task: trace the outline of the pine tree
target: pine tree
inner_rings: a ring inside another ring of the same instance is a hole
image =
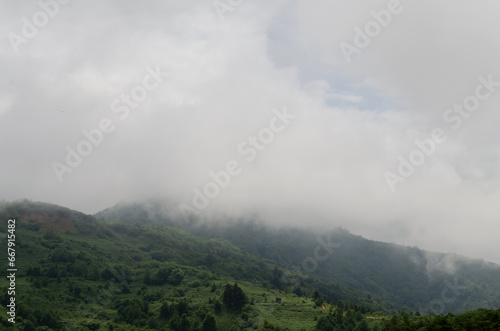
[[[225,289],[223,295],[223,303],[230,308],[234,307],[238,308],[242,307],[245,303],[246,301],[246,297],[242,289],[235,283],[232,287],[230,284],[226,284]]]

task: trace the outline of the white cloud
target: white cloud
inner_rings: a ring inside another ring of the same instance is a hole
[[[355,26],[362,27],[373,18],[369,12],[385,9],[389,1],[361,2],[310,0],[289,3],[256,1],[241,3],[221,21],[210,3],[155,1],[144,4],[125,0],[117,4],[98,2],[68,4],[16,54],[11,50],[7,37],[2,41],[0,66],[4,77],[0,99],[0,145],[4,160],[0,180],[4,199],[29,198],[57,203],[88,212],[95,212],[124,199],[161,195],[179,202],[190,202],[193,188],[204,186],[210,179],[209,172],[223,169],[229,159],[239,159],[244,170],[210,203],[213,210],[222,209],[233,215],[257,211],[271,222],[328,226],[341,225],[373,239],[399,242],[436,250],[451,251],[500,262],[496,247],[499,183],[498,114],[500,91],[496,92],[455,131],[443,119],[443,112],[473,93],[479,77],[491,74],[500,82],[498,65],[499,45],[492,41],[499,26],[496,2],[484,2],[482,6],[462,1],[443,1],[438,3],[400,1],[404,9],[348,65],[338,44],[353,41]],[[425,140],[436,127],[442,128],[449,137],[394,193],[389,190],[382,173],[397,169],[399,155],[406,157],[415,147],[414,139]],[[82,130],[94,129],[107,116],[117,126],[60,185],[50,165],[52,161],[64,162],[66,145],[74,148],[83,139]],[[298,117],[247,165],[237,151],[238,144],[268,125],[273,109],[286,107]],[[147,66],[158,65],[172,74],[123,120],[110,110],[111,102],[141,82]],[[0,5],[6,19],[0,24],[2,34],[21,31],[21,17],[32,15],[39,7],[12,3]],[[373,100],[388,101],[382,108]]]

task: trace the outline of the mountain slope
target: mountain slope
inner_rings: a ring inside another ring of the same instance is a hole
[[[159,201],[150,201],[146,203],[120,204],[97,214],[96,217],[136,224],[152,224],[157,223],[170,224],[184,229],[194,234],[208,238],[223,238],[245,251],[276,262],[283,266],[287,271],[281,285],[293,288],[297,280],[310,278],[325,282],[331,282],[349,289],[370,293],[401,308],[439,313],[458,312],[479,308],[491,309],[500,307],[500,269],[498,265],[455,255],[429,252],[416,248],[368,240],[341,229],[322,235],[318,235],[311,231],[292,228],[271,229],[254,220],[218,222],[209,225],[193,220],[187,223],[182,219],[162,215],[171,215]],[[340,299],[331,288],[322,288],[330,299]],[[371,299],[370,304],[376,305],[380,302]]]
[[[295,330],[325,329],[330,322],[343,320],[344,330],[351,330],[364,323],[377,331],[390,324],[454,323],[463,319],[481,319],[485,316],[497,316],[499,312],[480,311],[463,315],[447,322],[427,315],[422,318],[404,313],[388,319],[381,311],[392,313],[403,310],[439,313],[497,307],[500,296],[498,266],[447,254],[431,253],[414,248],[372,241],[351,234],[344,229],[318,235],[312,231],[290,228],[272,229],[252,220],[227,223],[201,224],[173,218],[160,219],[164,210],[152,211],[138,203],[123,210],[119,207],[107,209],[107,219],[100,219],[55,205],[20,201],[0,204],[1,219],[16,218],[16,260],[19,266],[16,279],[17,326],[21,329],[37,325],[55,329],[87,330],[130,329],[178,330],[184,324],[197,331],[212,312],[220,330],[241,329],[273,330],[277,328]],[[223,304],[228,283],[238,283],[248,299],[239,309]],[[8,281],[5,277],[0,283],[0,323],[4,330],[11,326],[6,320],[5,305],[9,302]],[[129,224],[111,217],[116,211],[116,215],[135,215],[127,220],[147,225]],[[5,221],[0,223],[0,231],[5,237],[8,229]]]
[[[16,263],[20,266],[16,276],[16,326],[21,329],[30,329],[37,325],[53,329],[83,330],[134,329],[142,330],[181,329],[182,323],[197,331],[205,319],[213,312],[220,330],[258,328],[274,329],[271,324],[292,330],[312,329],[319,317],[326,316],[333,306],[326,304],[323,310],[309,298],[277,289],[271,282],[281,271],[279,264],[244,251],[226,240],[200,237],[175,227],[160,225],[139,226],[120,223],[105,224],[90,216],[53,205],[21,201],[14,203],[3,204],[0,208],[0,218],[16,218]],[[245,306],[237,309],[222,304],[226,283],[238,283],[247,297]],[[7,289],[9,282],[4,278],[0,281],[1,293],[0,323],[2,329],[9,329],[5,307],[10,298]],[[75,224],[76,231],[55,231],[63,216],[68,216],[66,223]],[[309,296],[318,284],[327,288],[327,284],[312,281],[300,286]],[[0,234],[8,234],[7,222],[0,222]],[[356,298],[356,292],[344,292],[339,287],[339,295]]]

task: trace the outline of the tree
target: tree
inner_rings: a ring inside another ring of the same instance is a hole
[[[120,300],[115,303],[115,308],[117,308],[117,321],[123,321],[127,323],[132,324],[139,320],[143,319],[148,313],[148,307],[147,303],[141,300],[136,298],[132,299],[128,299]]]
[[[312,295],[312,299],[315,300],[322,297],[320,295],[318,288],[317,290],[316,288]]]
[[[38,319],[38,323],[41,325],[44,325],[54,329],[58,328],[60,324],[59,318],[54,312],[50,311],[46,311],[41,314]]]
[[[59,247],[54,250],[51,256],[51,261],[54,262],[71,263],[75,262],[75,255],[65,249]]]
[[[235,307],[236,308],[240,308],[244,305],[246,301],[246,297],[243,291],[236,283],[232,286],[228,283],[227,285],[226,283],[225,289],[223,295],[223,302],[227,307],[231,308]]]
[[[36,327],[35,325],[32,321],[28,320],[27,320],[24,322],[24,326],[23,331],[35,331],[36,329]]]
[[[191,324],[186,314],[184,312],[181,317],[179,326],[178,330],[181,331],[189,331]]]
[[[47,273],[47,277],[53,278],[57,278],[58,274],[58,269],[57,265],[53,264],[48,268]]]
[[[281,289],[282,288],[281,279],[283,272],[275,267],[275,268],[273,271],[273,277],[271,281],[271,284],[275,286],[277,289]]]
[[[344,319],[343,315],[343,311],[341,307],[337,307],[333,315],[333,320],[335,325],[340,325],[342,324]]]
[[[215,299],[214,305],[214,309],[216,314],[217,314],[221,313],[222,309],[222,305],[220,301],[217,299],[216,301]]]
[[[148,285],[152,285],[153,283],[151,276],[150,270],[148,270],[150,269],[146,270],[143,281],[144,283],[144,284]]]
[[[355,331],[369,331],[369,327],[367,322],[366,319],[362,319],[360,323],[357,324],[354,330]]]
[[[182,281],[184,277],[184,273],[182,269],[175,269],[171,274],[169,278],[169,283],[173,285],[179,285]]]
[[[170,274],[169,270],[164,267],[160,269],[159,269],[156,275],[155,279],[155,283],[158,285],[162,285],[166,283],[167,282],[170,275]]]
[[[113,274],[110,269],[107,268],[103,270],[100,275],[102,279],[108,281],[106,280],[111,280],[113,278]]]
[[[160,308],[160,317],[163,318],[168,319],[171,315],[171,311],[168,302],[164,302]]]
[[[315,302],[315,306],[318,307],[322,306],[324,301],[323,300],[321,297],[318,289],[316,289],[313,294],[312,297],[313,301]]]
[[[189,308],[188,303],[186,299],[184,299],[177,303],[176,308],[179,315],[180,316],[182,316],[184,314],[188,314],[188,310]]]
[[[174,330],[176,330],[178,329],[181,322],[179,315],[176,312],[170,320],[169,323],[169,327]]]
[[[81,293],[81,288],[79,287],[74,287],[73,292],[76,297],[79,297]]]
[[[301,288],[302,287],[297,286],[295,287],[294,288],[292,292],[295,294],[299,297],[300,297],[304,294]]]
[[[227,283],[224,290],[222,299],[223,303],[229,307],[231,307],[232,299],[232,288],[230,284],[228,283]]]
[[[217,331],[216,322],[215,318],[212,313],[208,313],[205,318],[202,325],[202,330],[205,331]]]
[[[204,263],[208,265],[210,267],[217,262],[216,257],[212,254],[207,254],[205,258]]]
[[[148,327],[151,329],[155,330],[159,328],[159,324],[157,320],[155,318],[151,317],[150,317],[147,322]]]
[[[323,316],[318,319],[315,329],[319,331],[334,331],[334,327],[333,326],[327,317]]]

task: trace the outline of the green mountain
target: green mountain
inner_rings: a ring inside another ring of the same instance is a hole
[[[409,247],[369,240],[340,229],[327,233],[319,234],[312,231],[289,228],[273,229],[260,224],[254,219],[239,221],[224,220],[207,224],[193,218],[188,222],[181,218],[168,216],[174,214],[164,209],[164,204],[158,201],[149,201],[145,203],[121,204],[98,213],[96,217],[124,222],[131,224],[167,224],[179,227],[191,233],[208,238],[223,238],[247,252],[276,262],[298,279],[312,279],[324,282],[334,282],[334,287],[320,288],[329,300],[344,300],[335,286],[340,286],[346,289],[371,294],[372,299],[365,303],[391,311],[390,307],[382,305],[382,302],[390,303],[396,309],[416,310],[421,312],[454,313],[480,308],[494,309],[500,307],[500,266],[479,260],[473,260],[453,254],[447,254],[424,251],[415,247]],[[284,286],[293,285],[285,282]]]
[[[420,317],[418,313],[399,313],[394,316],[385,316],[401,311],[458,312],[480,308],[499,308],[499,268],[495,265],[449,255],[425,252],[418,249],[371,241],[341,230],[319,235],[312,231],[290,228],[272,229],[254,220],[203,224],[194,218],[189,221],[170,216],[164,204],[153,202],[146,204],[121,204],[92,216],[54,205],[23,200],[11,203],[0,202],[0,227],[1,239],[15,234],[15,295],[9,290],[10,280],[4,277],[0,280],[0,329],[27,330],[314,330],[347,330],[378,330],[415,325],[433,325],[437,323],[495,323],[500,311],[481,310],[440,319],[432,314]],[[7,306],[15,296],[15,325],[8,321]],[[16,219],[14,231],[8,219]],[[0,240],[4,247],[7,253],[7,240]]]

